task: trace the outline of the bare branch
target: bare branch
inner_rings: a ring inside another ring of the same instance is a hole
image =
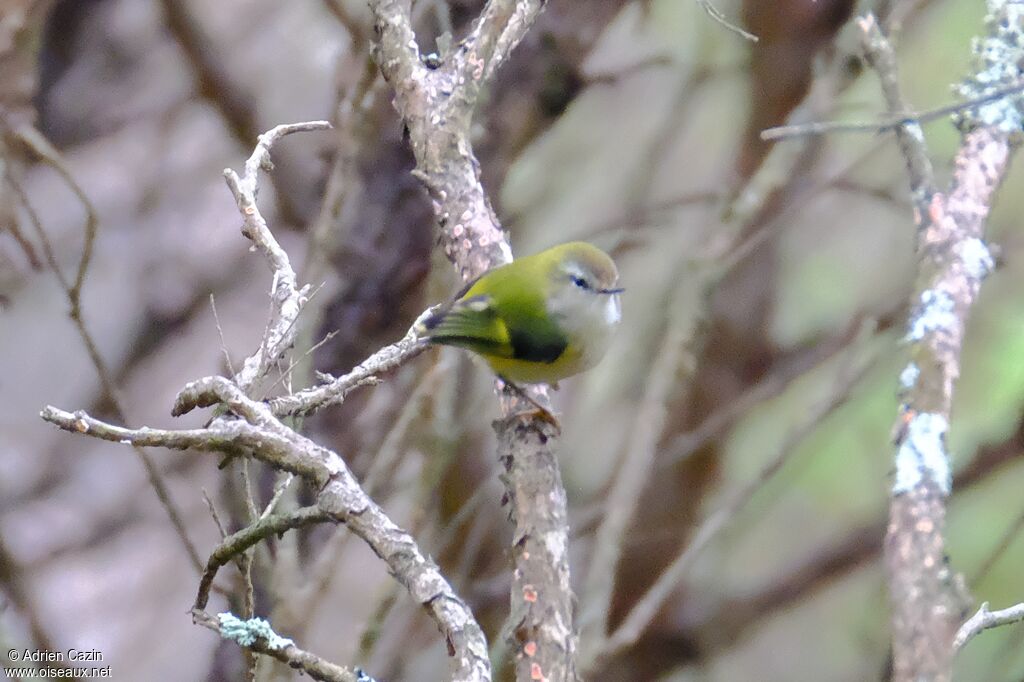
[[[730,22],[721,11],[708,0],[696,0],[697,2],[711,18],[728,30],[751,42],[757,43],[760,39],[755,35]]]
[[[209,377],[188,385],[176,399],[173,414],[180,415],[194,408],[223,403],[249,422],[216,418],[207,429],[184,431],[120,428],[93,419],[84,413],[71,414],[51,408],[43,410],[43,418],[66,429],[124,443],[149,444],[181,449],[194,447],[237,454],[243,449],[251,449],[258,457],[280,469],[308,477],[323,493],[324,505],[333,509],[335,520],[345,520],[358,513],[358,522],[350,523],[355,533],[368,542],[389,564],[394,575],[435,614],[454,655],[458,655],[459,680],[488,679],[485,644],[479,628],[432,563],[420,555],[412,539],[399,529],[367,498],[338,457],[296,434],[278,421],[267,405],[249,399],[241,387],[221,377]],[[260,219],[254,239],[266,253],[271,264],[293,278],[286,257]],[[301,516],[297,520],[286,518],[255,525],[241,538],[251,543],[265,536],[267,529],[308,520]],[[233,544],[212,556],[200,592],[204,601],[216,569],[237,546]],[[242,181],[231,182],[242,207],[255,199],[255,182],[246,187]],[[247,165],[247,178],[254,178],[258,168],[256,153]],[[340,492],[325,486],[330,478],[339,476],[345,474],[338,483],[344,488]],[[360,504],[355,512],[348,505],[354,500]],[[330,459],[334,465],[325,469],[323,459]],[[243,209],[243,214],[252,215],[258,212]],[[268,135],[265,146],[273,142],[273,137]]]
[[[197,602],[204,600],[216,570],[226,560],[272,531],[321,520],[344,523],[386,562],[390,572],[433,617],[446,640],[457,682],[490,681],[486,639],[473,617],[431,560],[422,554],[412,537],[393,523],[360,487],[342,458],[282,424],[268,404],[249,397],[255,385],[294,342],[297,320],[309,287],[299,288],[287,255],[270,232],[256,204],[259,170],[269,168],[269,149],[280,137],[295,132],[328,128],[326,121],[278,126],[261,136],[242,177],[227,169],[224,174],[243,216],[243,234],[262,252],[274,276],[271,313],[263,339],[234,381],[218,376],[204,378],[187,385],[176,398],[172,413],[178,416],[198,407],[225,405],[232,412],[211,420],[206,428],[185,430],[132,429],[111,425],[81,412],[71,413],[47,406],[40,417],[66,430],[124,444],[161,446],[176,449],[194,448],[237,456],[250,455],[280,470],[305,478],[319,493],[316,507],[293,515],[271,516],[259,521],[256,509],[250,505],[251,528],[225,541],[229,544],[213,555]],[[248,637],[242,645],[262,652],[263,639]],[[282,659],[298,665],[330,665],[314,657],[304,662]],[[213,621],[199,610],[195,618],[209,627]],[[269,642],[270,650],[289,652],[293,645],[275,646]],[[340,679],[337,666],[331,666],[329,679]],[[218,631],[226,635],[222,618]],[[416,342],[413,334],[406,345]],[[239,622],[247,627],[252,621]]]
[[[40,160],[55,170],[79,201],[86,215],[86,219],[83,229],[83,246],[73,281],[68,292],[73,314],[79,309],[81,292],[91,260],[98,226],[98,217],[92,203],[65,163],[60,153],[39,130],[32,126],[22,125],[15,132],[16,136]]]
[[[859,122],[825,121],[779,126],[763,130],[760,135],[761,139],[767,141],[840,132],[850,132],[883,133],[914,124],[925,124],[951,115],[978,108],[986,104],[992,103],[1009,96],[1018,95],[1024,90],[1024,82],[1012,85],[964,102],[960,102],[917,113],[912,112],[899,116],[876,122]]]
[[[572,621],[574,599],[570,581],[568,557],[568,518],[566,497],[555,452],[549,443],[555,436],[554,427],[540,420],[526,420],[514,413],[497,424],[500,458],[505,468],[503,479],[507,486],[511,507],[511,516],[516,525],[512,546],[515,569],[512,574],[511,607],[508,623],[510,637],[521,654],[516,657],[517,679],[576,680],[576,638]]]
[[[288,530],[333,520],[317,506],[305,507],[288,514],[272,515],[225,538],[211,554],[202,577],[194,606],[195,609],[205,609],[213,581],[220,568],[251,547],[273,535],[279,535]]]
[[[972,639],[986,629],[990,629],[1024,621],[1024,603],[1017,604],[1011,607],[996,611],[990,611],[988,602],[984,602],[976,613],[962,625],[955,635],[953,642],[954,652],[958,652]]]
[[[346,374],[337,378],[330,378],[326,383],[289,395],[277,397],[269,401],[274,413],[279,416],[309,414],[325,407],[341,403],[350,392],[358,387],[378,383],[380,375],[390,372],[426,350],[426,344],[420,342],[417,331],[419,323],[434,310],[429,308],[420,315],[403,338],[396,343],[383,347]]]
[[[467,92],[469,98],[476,99],[479,86],[491,79],[501,65],[524,36],[544,6],[544,2],[539,0],[490,0],[484,9],[471,35],[464,41],[462,73],[466,87],[474,87],[475,91]]]
[[[247,393],[266,373],[271,365],[293,344],[297,331],[296,321],[307,298],[309,286],[298,287],[296,276],[287,254],[271,233],[257,205],[259,171],[271,169],[270,148],[283,136],[294,133],[329,129],[331,125],[326,120],[280,125],[261,135],[254,151],[245,164],[243,176],[239,177],[232,169],[225,169],[224,176],[243,218],[242,234],[263,254],[274,277],[271,295],[272,310],[266,334],[258,350],[245,361],[234,381]]]
[[[960,373],[960,357],[969,313],[994,262],[982,237],[994,194],[1007,172],[1014,137],[1020,135],[1024,109],[1020,97],[1009,97],[966,110],[957,121],[964,134],[949,190],[944,194],[936,191],[920,125],[914,123],[897,128],[897,135],[909,174],[918,240],[919,273],[906,337],[912,358],[900,376],[902,402],[897,427],[896,469],[885,548],[892,612],[894,681],[924,680],[940,682],[951,679],[955,618],[966,600],[961,580],[946,563],[944,535],[946,500],[951,490],[951,468],[946,446],[955,383]],[[967,99],[975,99],[1022,81],[1024,6],[1005,0],[989,0],[988,33],[976,50],[976,74],[958,88]],[[860,20],[868,60],[879,75],[890,110],[897,112],[909,110],[899,91],[892,48],[871,16]]]
[[[334,521],[344,523],[387,564],[391,573],[432,616],[445,637],[455,668],[455,681],[464,682],[490,679],[485,638],[468,608],[454,592],[435,564],[421,553],[413,538],[395,524],[364,492],[342,459],[336,454],[288,428],[275,417],[267,405],[245,397],[239,388],[223,377],[212,377],[190,384],[176,402],[176,409],[185,409],[194,405],[211,404],[214,396],[250,421],[235,419],[216,419],[207,428],[190,430],[130,429],[114,426],[91,417],[84,412],[70,413],[48,406],[41,414],[43,419],[66,430],[110,441],[182,449],[193,448],[237,454],[247,450],[256,458],[277,468],[303,476],[320,492],[316,506]]]
[[[286,491],[294,480],[294,474],[290,473],[285,473],[278,481],[275,486],[274,492],[271,499],[268,503],[259,517],[260,522],[267,519],[275,509]]]
[[[393,0],[377,0],[372,3],[379,39],[375,49],[375,56],[383,74],[395,91],[394,103],[409,131],[410,141],[417,164],[416,174],[432,195],[446,253],[465,279],[476,277],[491,267],[511,261],[511,251],[480,183],[479,165],[473,155],[469,132],[472,112],[488,60],[470,48],[468,54],[478,59],[480,72],[464,87],[461,68],[469,64],[470,59],[453,58],[432,71],[422,64],[407,13],[400,2]],[[509,4],[509,0],[494,0],[485,7],[485,13],[499,13],[499,9]],[[484,35],[492,34],[493,19],[484,24]]]
[[[268,624],[260,619],[249,621],[232,620],[230,614],[222,614],[218,617],[214,617],[202,610],[197,609],[192,612],[193,622],[236,642],[246,649],[272,657],[294,668],[301,670],[314,679],[329,682],[365,682],[369,679],[358,669],[352,670],[329,662],[296,646],[291,640],[280,637],[270,629]],[[238,626],[247,626],[248,633]]]
[[[857,21],[863,34],[862,43],[866,60],[878,73],[884,95],[890,111],[898,116],[912,110],[902,93],[898,78],[894,49],[885,37],[874,16],[869,14]],[[923,131],[918,121],[902,121],[895,128],[897,139],[904,157],[910,178],[912,198],[916,206],[923,208],[927,206],[936,190],[932,166],[925,143]]]
[[[424,183],[432,198],[443,250],[465,280],[512,260],[511,250],[481,183],[479,164],[473,153],[470,128],[479,90],[521,38],[543,6],[542,0],[489,0],[469,37],[434,69],[422,65],[407,10],[396,0],[370,0],[379,39],[374,52],[383,74],[395,92],[394,104],[405,124],[416,163],[414,175]],[[539,419],[524,420],[520,414],[532,410],[525,399],[507,393],[500,402],[504,418],[495,423],[499,444],[499,457],[506,467],[505,481],[516,524],[511,629],[516,642],[516,674],[518,680],[575,680],[576,639],[573,626],[573,598],[569,577],[566,498],[554,451],[557,433],[552,426]],[[538,387],[533,396],[542,405],[549,405],[547,393]]]

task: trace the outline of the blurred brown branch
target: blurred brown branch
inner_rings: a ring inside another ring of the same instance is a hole
[[[876,560],[882,549],[887,520],[880,516],[874,521],[852,528],[825,546],[817,548],[808,556],[792,561],[787,568],[761,586],[724,599],[714,607],[666,636],[680,649],[693,649],[695,641],[712,650],[702,652],[702,656],[709,656],[716,650],[733,646],[744,636],[785,609],[792,608],[815,593],[851,572]],[[991,479],[1024,456],[1024,419],[1021,419],[1015,432],[1004,442],[981,448],[972,459],[954,478],[954,495],[960,495]]]
[[[82,304],[82,291],[91,262],[98,226],[97,214],[91,202],[68,168],[60,154],[34,126],[26,124],[14,124],[6,118],[0,121],[0,131],[10,143],[16,142],[37,159],[55,170],[80,202],[85,213],[82,250],[72,279],[65,274],[59,264],[51,240],[43,223],[9,164],[5,164],[5,179],[24,209],[39,239],[47,264],[57,280],[70,306],[68,314],[95,369],[104,393],[119,420],[127,421],[127,415],[118,394],[114,379],[88,327]],[[189,537],[182,515],[172,498],[162,475],[147,451],[134,446],[134,451],[145,470],[149,482],[166,512],[194,567],[198,572],[202,564],[197,550]]]
[[[247,392],[269,371],[271,364],[277,361],[293,345],[298,331],[297,320],[309,296],[309,284],[298,288],[297,279],[287,254],[274,238],[256,204],[259,170],[272,168],[269,150],[280,137],[297,132],[325,130],[331,127],[325,120],[304,123],[280,125],[259,136],[255,150],[245,163],[244,174],[240,177],[229,168],[224,171],[225,178],[243,217],[242,234],[263,254],[274,277],[271,299],[273,307],[264,336],[256,353],[248,357],[234,379],[239,388]]]
[[[582,592],[581,625],[585,647],[582,668],[593,671],[593,662],[602,658],[608,647],[609,618],[618,564],[623,560],[626,534],[642,500],[642,492],[652,474],[668,415],[666,406],[686,356],[687,343],[694,333],[692,320],[681,312],[686,309],[682,302],[690,287],[679,285],[669,298],[669,309],[675,313],[670,317],[645,383],[646,387],[620,467],[611,485],[604,508],[604,516],[594,536],[594,544]]]
[[[635,643],[640,638],[690,569],[698,556],[723,529],[739,514],[755,495],[787,462],[800,443],[817,429],[822,421],[848,401],[853,390],[875,363],[876,358],[870,358],[856,366],[842,366],[830,396],[815,407],[800,423],[795,425],[755,478],[739,489],[732,492],[720,508],[704,520],[693,534],[689,542],[656,580],[650,588],[635,604],[621,623],[600,645],[589,662],[591,670],[599,669],[601,662]]]
[[[255,93],[248,91],[242,83],[232,75],[218,49],[217,41],[209,34],[186,0],[160,0],[168,29],[184,53],[188,66],[192,69],[199,94],[217,108],[227,127],[241,148],[247,148],[258,135],[260,128],[256,118]],[[281,220],[292,225],[299,225],[303,222],[300,212],[291,199],[291,195],[278,185],[275,194],[277,212]]]
[[[57,650],[57,645],[45,627],[39,611],[22,578],[22,573],[17,562],[10,552],[2,534],[0,534],[0,585],[9,602],[13,604],[26,619],[29,631],[36,646],[46,650]],[[40,660],[42,669],[63,672],[73,679],[80,679],[72,676],[65,661]],[[55,671],[54,677],[58,676]]]

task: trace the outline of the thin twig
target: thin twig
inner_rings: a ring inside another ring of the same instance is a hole
[[[317,506],[303,508],[288,514],[281,514],[270,516],[226,537],[210,555],[203,574],[193,608],[204,609],[208,602],[210,588],[219,569],[261,541],[284,532],[309,525],[331,521],[330,517]]]
[[[220,341],[221,348],[225,361],[225,366],[232,377],[236,374],[232,364],[229,352],[227,348],[222,327],[216,307],[215,296],[212,292],[209,298],[211,309]]]
[[[283,474],[276,485],[272,497],[259,517],[259,521],[265,521],[275,509],[281,498],[288,488],[294,479],[294,474],[289,472]]]
[[[953,649],[958,652],[972,639],[986,629],[990,629],[1024,621],[1024,603],[1017,604],[1011,607],[996,611],[989,611],[989,602],[984,602],[976,613],[962,625],[955,635],[953,642]]]
[[[251,549],[237,553],[236,558],[242,582],[241,587],[242,595],[241,614],[243,619],[252,618],[255,614],[255,589],[252,572],[256,554]],[[251,461],[247,458],[241,458],[239,465],[242,482],[241,490],[236,489],[243,498],[247,523],[251,525],[257,522],[256,516],[257,512],[249,469]],[[249,682],[255,682],[256,669],[258,658],[248,649],[242,650],[247,660],[247,669]]]
[[[709,16],[728,30],[751,42],[757,43],[760,39],[755,35],[730,22],[721,11],[716,8],[709,0],[696,0],[698,5],[700,5]]]
[[[224,525],[221,520],[218,512],[212,499],[204,487],[201,492],[209,511],[222,539],[226,538],[228,534]]]
[[[269,402],[275,414],[279,416],[306,415],[329,406],[341,403],[350,392],[358,387],[378,383],[380,375],[391,372],[426,350],[427,345],[419,340],[417,329],[420,321],[431,313],[433,309],[429,309],[420,315],[406,334],[400,341],[380,349],[346,374],[337,378],[332,378],[324,384],[289,395],[273,398]]]
[[[98,217],[92,203],[65,163],[60,153],[40,131],[30,125],[17,128],[16,135],[39,159],[55,170],[79,201],[87,217],[83,229],[83,247],[75,272],[75,276],[68,295],[74,309],[80,306],[81,291],[91,262],[98,226]]]
[[[285,388],[290,396],[292,394],[291,389],[292,385],[291,374],[298,365],[304,360],[308,359],[318,349],[334,338],[339,331],[333,330],[323,336],[319,341],[312,345],[300,355],[290,361],[287,367],[283,370],[275,381],[266,387],[264,392],[264,396],[273,391],[276,387],[282,383],[286,384]]]
[[[42,270],[44,265],[36,251],[35,247],[22,231],[20,226],[16,220],[11,220],[8,224],[4,225],[3,229],[10,233],[13,238],[25,255],[31,269],[37,271]],[[7,173],[3,172],[4,180],[8,177]],[[0,169],[5,165],[0,160]]]
[[[901,112],[913,111],[902,92],[899,82],[894,49],[882,32],[881,28],[873,15],[869,14],[856,21],[862,33],[862,43],[866,60],[877,72],[885,99],[891,113],[901,116]],[[920,122],[913,120],[903,120],[895,126],[896,137],[906,164],[911,186],[911,197],[918,210],[925,210],[936,190],[933,170]]]
[[[876,122],[853,122],[831,121],[811,122],[802,124],[779,126],[763,130],[760,135],[762,140],[776,140],[833,133],[879,133],[892,131],[902,127],[915,124],[920,125],[988,104],[1013,95],[1019,95],[1024,89],[1024,83],[1017,83],[967,101],[951,104],[917,113],[910,113]]]
[[[338,335],[338,330],[331,330],[320,340],[306,348],[298,357],[293,357],[289,360],[288,367],[281,371],[276,379],[270,384],[263,388],[263,394],[264,398],[280,385],[285,383],[285,389],[291,395],[293,378],[292,373],[301,365],[303,360],[310,358],[317,348],[322,346]],[[302,309],[303,313],[308,314],[309,308],[309,303],[316,300],[316,294],[324,289],[323,283],[311,291],[306,299],[306,304]],[[306,345],[304,341],[300,343],[300,339],[297,335],[296,343],[300,348]],[[297,318],[295,324],[299,323]]]

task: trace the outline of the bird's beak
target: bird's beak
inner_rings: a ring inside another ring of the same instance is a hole
[[[598,288],[597,293],[602,294],[609,295],[618,294],[624,292],[626,288],[619,287],[621,288],[599,289]]]

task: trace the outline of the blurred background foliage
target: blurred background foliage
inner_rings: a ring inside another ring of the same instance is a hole
[[[853,13],[871,10],[899,20],[900,77],[910,100],[921,110],[950,102],[950,86],[970,69],[970,39],[982,30],[982,3],[950,0],[719,2],[720,10],[762,38],[750,44],[709,19],[696,3],[670,0],[550,0],[543,16],[501,73],[475,118],[483,178],[518,254],[572,239],[588,239],[614,252],[626,287],[624,325],[608,358],[593,372],[563,383],[555,398],[563,423],[561,459],[572,512],[574,578],[582,587],[612,481],[647,447],[656,452],[615,577],[611,624],[618,623],[672,559],[723,509],[725,520],[642,638],[592,676],[601,680],[884,680],[888,655],[887,609],[879,554],[885,523],[905,303],[914,277],[913,226],[903,163],[888,135],[854,134],[763,144],[757,132],[788,120],[873,120],[883,109],[876,79],[857,62]],[[187,380],[226,369],[211,295],[230,362],[238,363],[256,347],[268,309],[266,268],[248,249],[220,169],[241,166],[259,132],[281,122],[331,118],[335,132],[292,137],[275,149],[275,171],[263,183],[264,215],[317,295],[304,318],[299,363],[269,393],[309,384],[313,370],[344,372],[381,345],[400,336],[423,307],[451,295],[459,283],[434,245],[433,220],[386,89],[368,61],[370,17],[362,1],[4,0],[0,4],[0,99],[5,177],[0,209],[0,646],[100,649],[118,679],[241,679],[240,651],[188,622],[197,576],[135,458],[126,449],[57,432],[36,418],[43,404],[115,415],[44,258],[44,245],[16,188],[23,190],[65,271],[75,267],[82,249],[83,207],[60,177],[12,140],[11,129],[30,122],[55,144],[100,218],[83,296],[83,313],[131,425],[200,424],[167,416],[173,396]],[[488,372],[457,352],[432,352],[300,427],[341,453],[395,520],[410,528],[478,614],[501,663],[510,542],[490,423],[497,413]],[[999,608],[1021,600],[1024,421],[1024,284],[1021,173],[1014,171],[999,195],[988,232],[1002,256],[972,315],[950,436],[959,474],[950,512],[949,554],[977,597]],[[434,625],[393,584],[375,557],[342,529],[288,535],[256,555],[257,608],[282,633],[334,662],[361,666],[380,680],[442,680],[448,664]],[[218,539],[202,490],[234,527],[244,519],[237,468],[220,471],[209,453],[152,452],[203,557]],[[956,664],[959,679],[1007,681],[1024,677],[1024,630],[1010,626],[974,639]],[[461,36],[481,0],[417,0],[414,11],[424,52],[444,30]],[[941,120],[925,129],[939,176],[947,179],[959,137]],[[275,482],[272,472],[257,472],[257,493],[265,503]],[[263,680],[294,675],[266,665]]]

